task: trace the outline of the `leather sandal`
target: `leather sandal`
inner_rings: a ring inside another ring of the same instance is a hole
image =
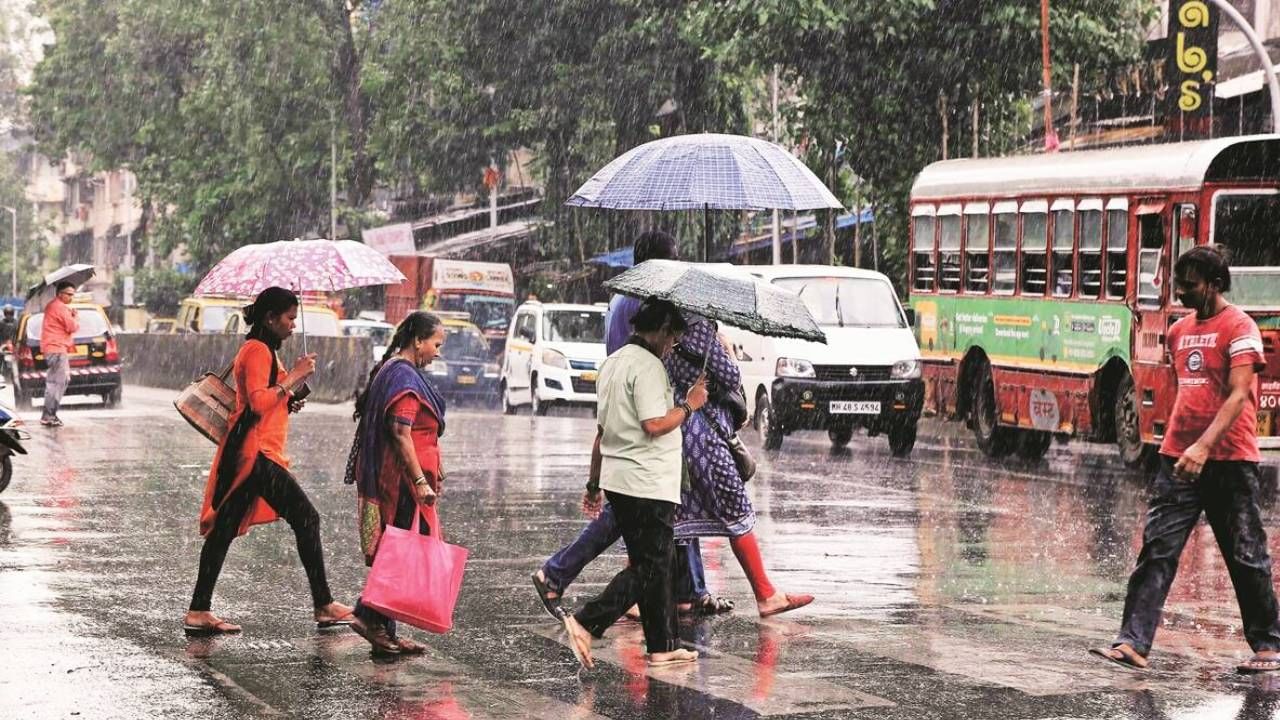
[[[390,636],[384,626],[370,627],[357,617],[350,625],[352,630],[370,643],[374,655],[392,656],[401,654],[401,649],[398,643]]]

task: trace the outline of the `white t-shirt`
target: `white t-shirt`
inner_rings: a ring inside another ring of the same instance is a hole
[[[650,437],[643,429],[642,421],[663,418],[674,405],[673,394],[663,363],[645,348],[629,343],[607,358],[602,367],[597,387],[598,399],[597,421],[603,432],[601,439],[602,464],[600,485],[602,489],[634,497],[679,503],[681,494],[682,434],[679,428],[657,438]]]

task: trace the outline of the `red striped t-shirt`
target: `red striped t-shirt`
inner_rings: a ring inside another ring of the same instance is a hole
[[[1233,304],[1207,320],[1198,320],[1195,314],[1186,315],[1171,326],[1168,336],[1168,348],[1178,380],[1176,398],[1166,434],[1160,448],[1161,454],[1176,458],[1197,441],[1211,423],[1230,394],[1229,376],[1232,368],[1251,364],[1256,372],[1265,366],[1261,336],[1255,321]],[[1256,378],[1246,406],[1233,424],[1210,451],[1209,459],[1259,462],[1261,457],[1257,439],[1258,386]]]

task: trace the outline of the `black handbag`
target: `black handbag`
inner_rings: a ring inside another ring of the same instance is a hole
[[[749,418],[749,414],[745,396],[745,391],[741,385],[736,388],[725,390],[712,380],[708,393],[711,399],[728,410],[732,421],[734,430],[745,426]],[[677,345],[675,350],[688,362],[696,366],[701,365],[704,359],[687,348]]]
[[[704,413],[703,416],[705,421],[720,438],[725,441],[740,477],[744,483],[750,480],[755,474],[757,470],[757,465],[739,436],[735,433],[726,432],[713,418]]]

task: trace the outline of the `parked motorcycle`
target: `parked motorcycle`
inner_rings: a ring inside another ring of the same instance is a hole
[[[0,405],[0,492],[4,491],[8,486],[12,478],[13,472],[12,455],[17,454],[28,454],[21,441],[30,440],[30,435],[19,428],[20,422],[15,412],[7,407]]]

